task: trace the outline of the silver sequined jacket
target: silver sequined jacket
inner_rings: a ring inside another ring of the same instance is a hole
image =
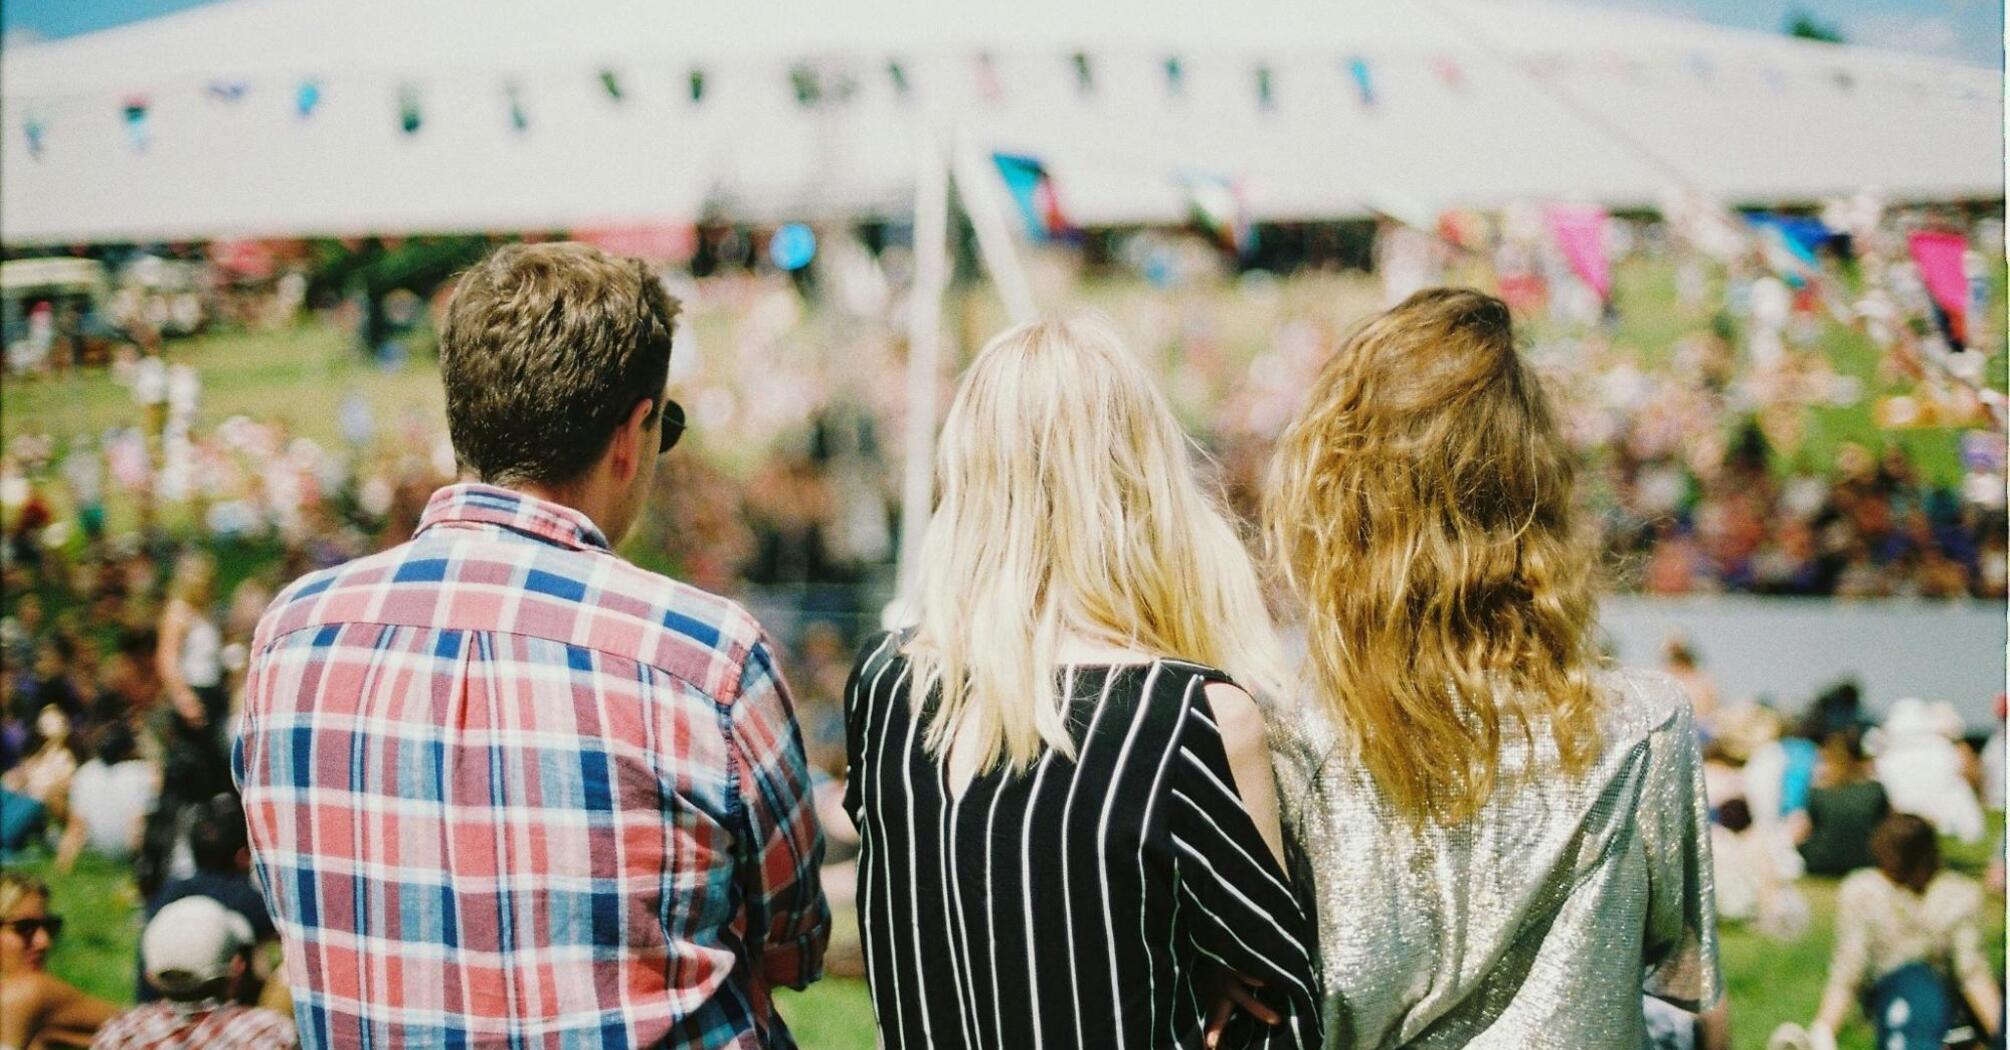
[[[1297,836],[1316,888],[1324,971],[1327,1045],[1332,1048],[1556,1048],[1560,1050],[1635,1050],[1644,1044],[1643,993],[1692,1010],[1714,1003],[1721,993],[1707,808],[1691,708],[1679,686],[1662,674],[1612,670],[1601,675],[1605,753],[1587,774],[1572,778],[1559,772],[1554,743],[1538,731],[1534,747],[1518,741],[1504,751],[1497,795],[1467,825],[1416,830],[1395,814],[1315,704],[1273,714],[1271,730],[1286,831]]]

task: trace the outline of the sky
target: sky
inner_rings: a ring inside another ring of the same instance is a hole
[[[1805,10],[1821,22],[1839,29],[1850,43],[1935,55],[1991,67],[2001,67],[2005,9],[1999,0],[1571,0],[1580,3],[1696,18],[1719,24],[1773,32],[1785,25],[1792,10]],[[117,25],[219,0],[9,0],[0,6],[0,27],[10,40],[62,37]]]

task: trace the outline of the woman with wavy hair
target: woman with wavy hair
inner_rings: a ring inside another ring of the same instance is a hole
[[[847,688],[847,809],[862,834],[857,900],[881,1044],[889,1048],[1315,1046],[1319,1040],[1313,924],[1285,872],[1262,716],[1246,687],[1263,695],[1277,679],[1274,636],[1251,561],[1216,500],[1197,482],[1185,437],[1142,366],[1102,322],[1077,320],[1017,326],[991,341],[963,378],[940,437],[938,501],[919,560],[919,626],[869,640]]]
[[[1301,834],[1318,882],[1328,1046],[1637,1049],[1644,1039],[1643,993],[1697,1011],[1720,997],[1706,812],[1692,713],[1681,687],[1666,676],[1603,668],[1594,647],[1594,552],[1572,502],[1573,464],[1538,378],[1518,353],[1507,306],[1474,290],[1424,290],[1356,330],[1317,376],[1306,406],[1281,439],[1266,490],[1264,518],[1271,554],[1303,614],[1310,699],[1273,726],[1287,824]],[[1706,1044],[1723,1036],[1720,1013],[1705,1027]]]

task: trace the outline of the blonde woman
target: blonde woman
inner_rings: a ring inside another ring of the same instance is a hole
[[[847,809],[862,833],[858,903],[877,1022],[886,1048],[1316,1046],[1318,1039],[1312,924],[1283,869],[1273,781],[1258,707],[1243,688],[1275,681],[1275,643],[1251,563],[1216,501],[1197,484],[1186,439],[1142,367],[1102,322],[1078,320],[1018,326],[990,342],[962,380],[940,438],[939,497],[919,561],[919,626],[870,641],[847,686]]]
[[[41,881],[14,871],[0,872],[0,1050],[40,1050],[44,1048],[88,1046],[97,1030],[117,1012],[113,1005],[89,995],[46,972],[47,957],[62,929],[62,918],[48,912],[49,890]]]
[[[1680,685],[1665,676],[1601,668],[1593,650],[1593,557],[1572,504],[1572,463],[1538,379],[1518,354],[1506,305],[1477,291],[1422,291],[1358,329],[1325,366],[1277,451],[1266,495],[1265,532],[1303,614],[1311,699],[1275,727],[1287,824],[1299,829],[1316,871],[1326,987],[1326,1034],[1330,1047],[1640,1048],[1644,1035],[1643,992],[1691,1011],[1707,1008],[1720,997],[1707,818],[1692,714]],[[1703,1025],[1703,1046],[1723,1045],[1723,1015]]]
[[[230,789],[227,720],[229,705],[221,657],[223,640],[210,614],[215,598],[215,562],[209,554],[198,550],[182,554],[175,563],[158,632],[156,665],[170,709],[163,715],[168,790],[180,798],[201,801]]]

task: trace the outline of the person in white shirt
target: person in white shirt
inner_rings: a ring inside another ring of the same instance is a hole
[[[79,768],[71,779],[69,792],[71,818],[60,845],[56,861],[58,871],[67,873],[84,850],[113,859],[127,859],[136,851],[145,819],[155,804],[159,790],[160,775],[156,767],[138,756],[134,734],[124,723],[112,723],[101,732],[94,758]]]

